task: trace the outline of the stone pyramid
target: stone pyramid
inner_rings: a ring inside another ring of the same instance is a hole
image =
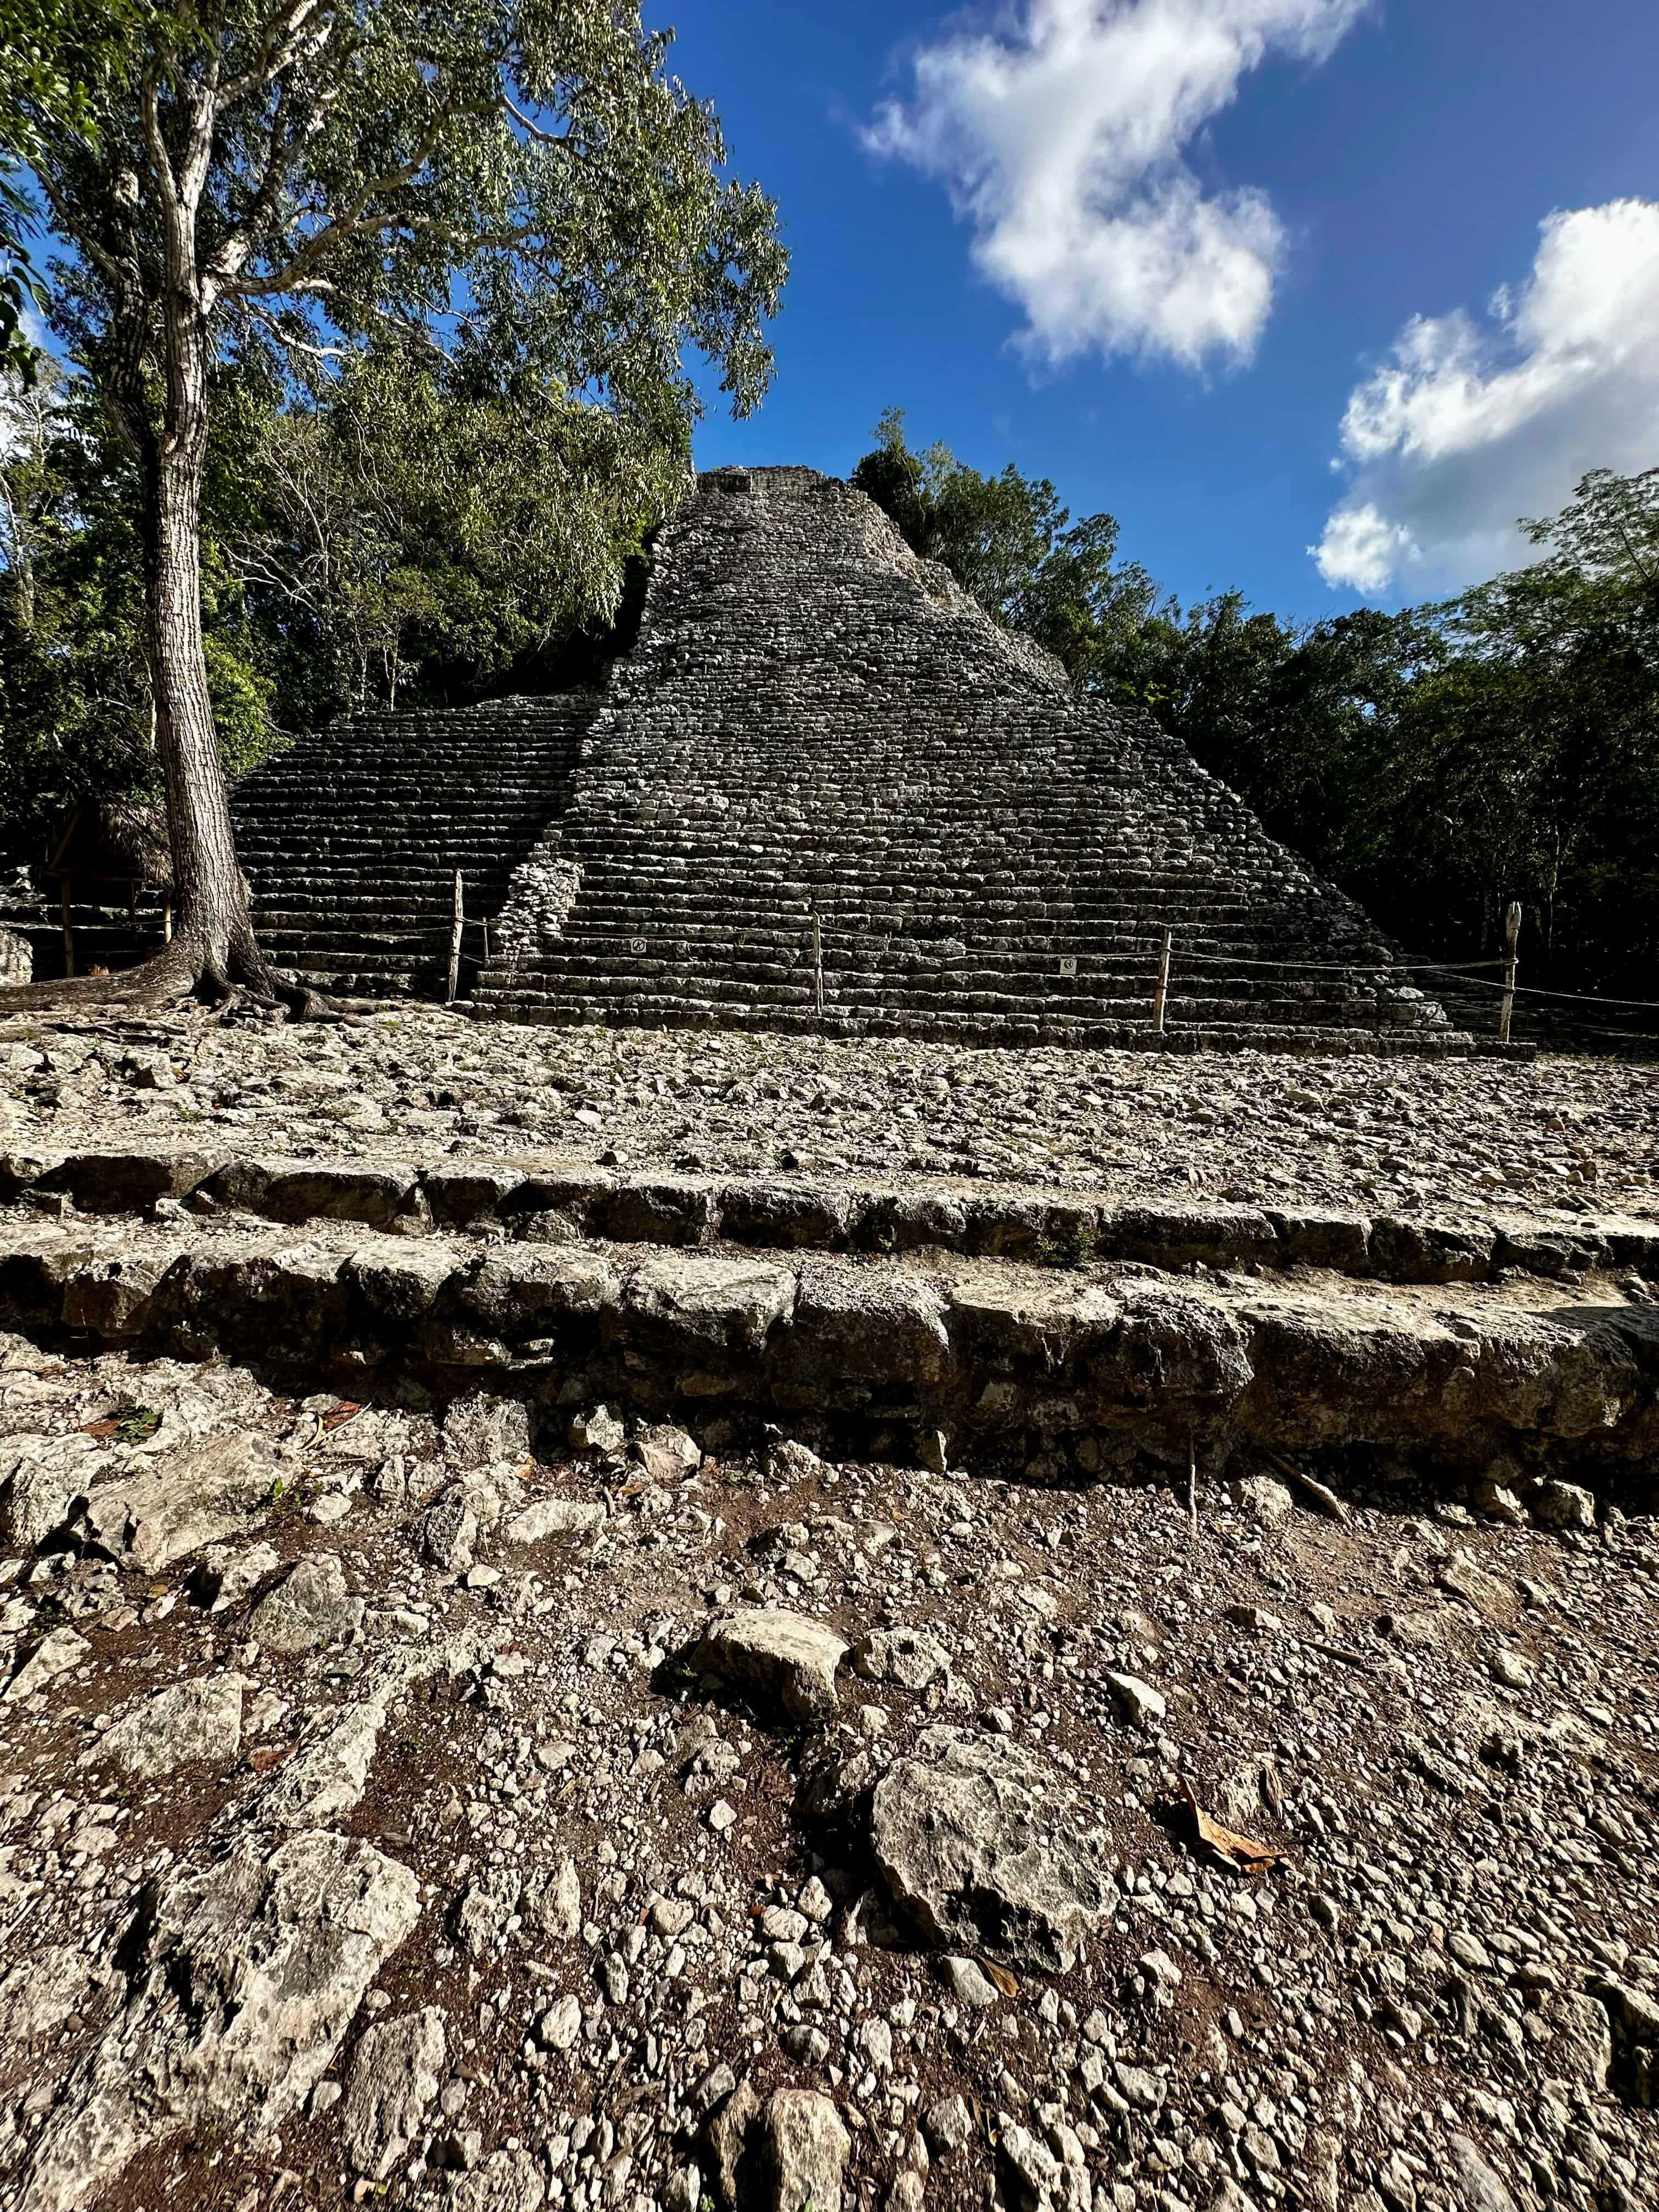
[[[711,471],[657,541],[639,636],[600,694],[351,724],[301,746],[245,785],[238,800],[259,921],[276,957],[320,980],[434,990],[447,963],[452,874],[465,871],[469,913],[492,924],[468,935],[466,981],[478,1012],[523,1020],[763,1026],[1028,1042],[1131,1042],[1146,1036],[1163,931],[1175,933],[1169,1033],[1193,1043],[1431,1023],[1437,1012],[1401,993],[1398,954],[1354,903],[1267,835],[1245,805],[1147,717],[1074,697],[1057,662],[992,623],[939,566],[915,558],[883,513],[851,486],[800,467]]]

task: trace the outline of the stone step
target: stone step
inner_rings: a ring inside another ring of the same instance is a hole
[[[364,716],[315,735],[243,781],[234,796],[240,859],[253,886],[256,926],[276,964],[325,988],[348,977],[351,986],[440,994],[447,976],[454,872],[460,870],[470,924],[465,943],[469,975],[483,945],[476,923],[500,908],[513,870],[566,803],[581,742],[597,702],[586,694],[512,707]]]
[[[1454,1220],[1194,1200],[1121,1201],[1096,1188],[976,1188],[938,1176],[872,1182],[617,1170],[553,1156],[526,1162],[500,1158],[283,1159],[208,1139],[194,1152],[94,1144],[0,1158],[0,1206],[66,1195],[81,1213],[149,1218],[158,1200],[199,1200],[293,1225],[347,1221],[380,1231],[400,1224],[540,1243],[550,1216],[584,1236],[620,1243],[890,1254],[923,1248],[1070,1270],[1089,1259],[1186,1268],[1328,1269],[1358,1279],[1393,1284],[1497,1283],[1515,1273],[1559,1282],[1626,1268],[1659,1276],[1659,1218],[1613,1213],[1540,1217],[1471,1211]]]
[[[474,1392],[636,1407],[656,1417],[781,1421],[808,1403],[832,1453],[871,1458],[927,1452],[985,1473],[1021,1469],[1040,1451],[1058,1479],[1093,1477],[1140,1454],[1184,1470],[1195,1446],[1212,1468],[1236,1449],[1387,1455],[1477,1475],[1504,1457],[1537,1473],[1627,1482],[1648,1460],[1659,1401],[1659,1310],[1611,1304],[1599,1285],[1555,1289],[1547,1310],[1522,1293],[1457,1285],[1401,1291],[1327,1277],[1316,1284],[1184,1277],[1091,1260],[1038,1277],[1030,1267],[988,1257],[963,1279],[890,1257],[735,1255],[633,1241],[492,1245],[464,1236],[380,1237],[325,1218],[311,1222],[302,1247],[280,1225],[201,1229],[122,1221],[0,1225],[0,1323],[44,1340],[179,1358],[254,1360],[264,1374],[371,1377],[377,1394]],[[1455,1347],[1461,1387],[1447,1389],[1448,1347]]]
[[[978,1046],[1047,1046],[1185,1053],[1248,1050],[1311,1057],[1339,1056],[1530,1059],[1538,1048],[1528,1042],[1501,1048],[1492,1036],[1454,1030],[1300,1022],[1269,1025],[1245,1009],[1234,1021],[1199,1024],[1171,1017],[1164,1031],[1155,1031],[1151,1020],[1054,1014],[1024,1006],[1018,1016],[990,1019],[971,1015],[896,1016],[878,1001],[864,1007],[837,1006],[821,1016],[808,1008],[753,1007],[688,998],[633,998],[611,1001],[527,993],[519,996],[489,988],[482,975],[457,1000],[485,1018],[556,1025],[755,1030],[850,1038],[909,1036],[927,1041]]]

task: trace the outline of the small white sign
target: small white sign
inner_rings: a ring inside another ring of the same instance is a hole
[[[1060,972],[1062,976],[1075,976],[1078,972],[1078,959],[1074,957],[1063,957],[1060,962]]]
[[[637,937],[631,939],[629,945],[629,952],[635,956],[643,955],[647,950],[647,943],[645,939]]]

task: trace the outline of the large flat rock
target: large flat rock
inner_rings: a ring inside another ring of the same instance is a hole
[[[1120,1893],[1104,1865],[1105,1841],[1083,1796],[1048,1761],[1005,1738],[939,1727],[923,1733],[914,1757],[896,1760],[875,1789],[870,1818],[871,1850],[896,1899],[934,1942],[1041,1971],[1069,1972],[1086,1940],[1118,1908]]]
[[[281,2127],[325,2071],[375,1973],[412,1930],[419,1916],[418,1884],[412,1873],[367,1843],[325,1831],[302,1831],[272,1847],[260,1833],[243,1836],[222,1863],[206,1871],[191,1867],[164,1885],[144,1923],[128,1978],[133,1998],[74,2074],[33,2147],[16,2200],[19,2212],[76,2212],[102,2201],[138,2153],[191,2127],[232,2134]],[[189,1990],[189,2010],[181,2015],[174,1991]]]

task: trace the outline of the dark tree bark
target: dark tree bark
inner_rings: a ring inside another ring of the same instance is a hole
[[[167,353],[167,394],[164,432],[143,452],[145,578],[157,745],[166,784],[175,889],[176,933],[163,963],[211,991],[242,987],[274,996],[274,983],[254,939],[245,885],[236,859],[228,793],[218,751],[208,683],[201,615],[199,513],[208,428],[209,337],[201,318],[185,307],[175,315],[168,301]]]

